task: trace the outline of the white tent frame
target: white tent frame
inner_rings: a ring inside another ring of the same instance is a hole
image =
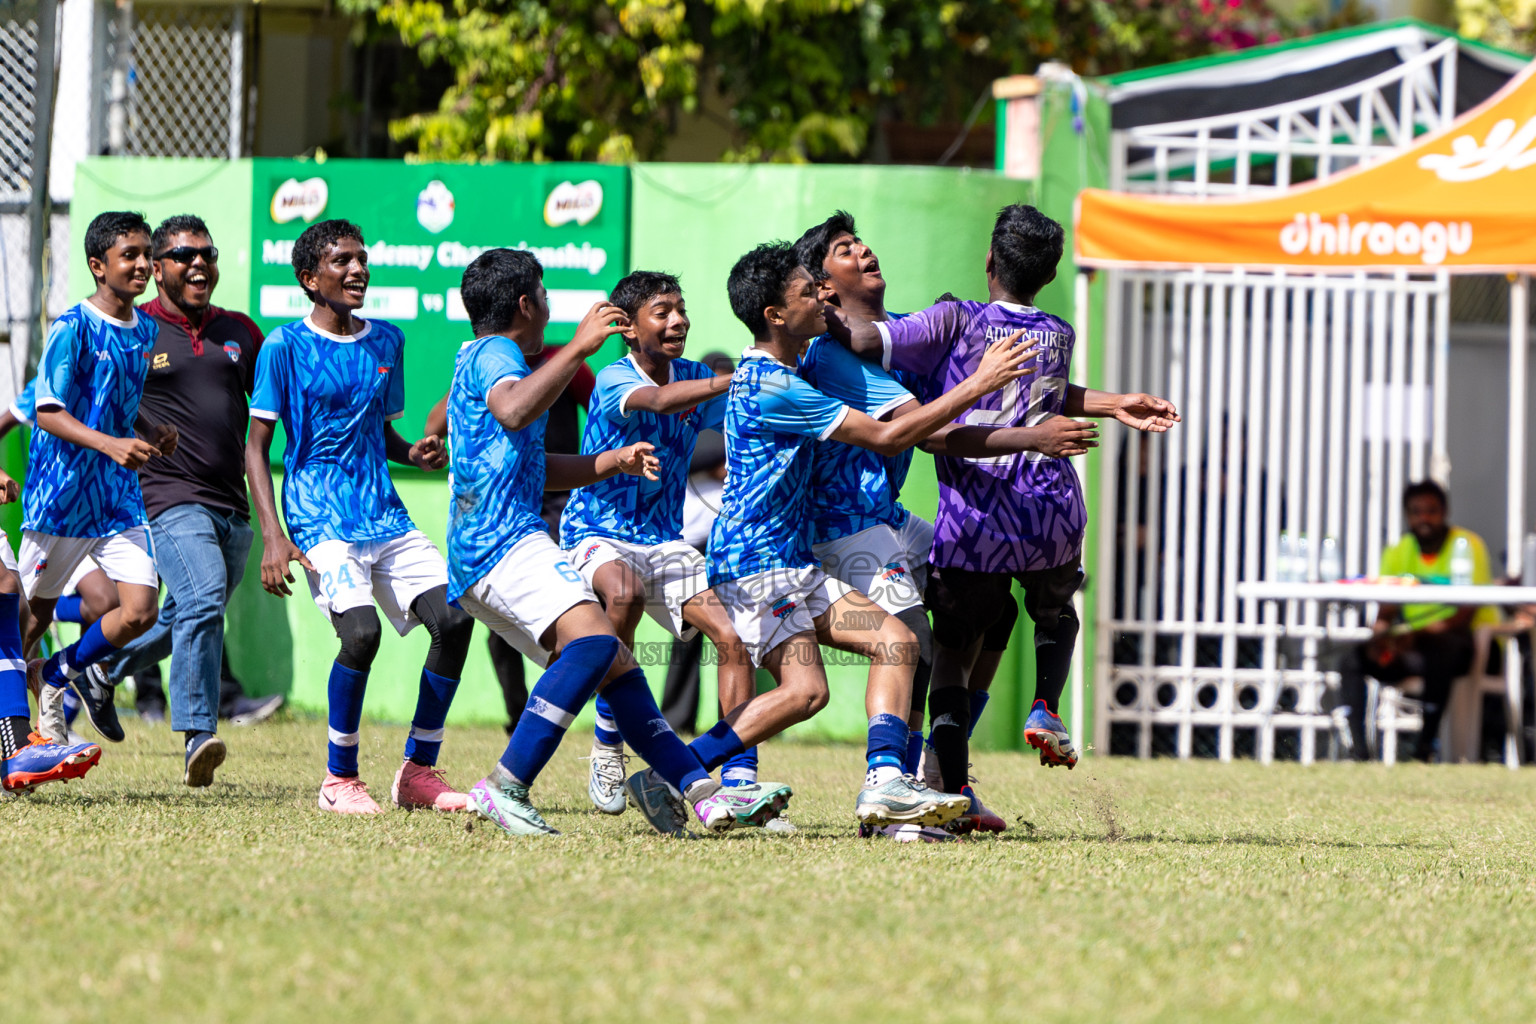
[[[1151,756],[1155,729],[1168,730],[1178,757],[1194,756],[1202,729],[1223,761],[1247,752],[1268,763],[1290,732],[1299,761],[1311,763],[1334,724],[1322,710],[1323,689],[1337,678],[1323,668],[1326,642],[1364,637],[1369,609],[1330,609],[1313,600],[1274,605],[1235,597],[1239,566],[1247,578],[1275,575],[1281,528],[1312,539],[1306,557],[1307,578],[1319,579],[1322,538],[1338,544],[1346,576],[1374,572],[1383,546],[1402,533],[1398,495],[1408,480],[1429,476],[1449,484],[1445,404],[1449,340],[1449,274],[1196,269],[1106,271],[1104,386],[1167,394],[1185,414],[1179,430],[1150,446],[1144,486],[1140,445],[1123,431],[1106,431],[1099,461],[1097,555],[1103,582],[1096,588],[1095,747],[1108,752],[1116,725],[1134,725],[1137,755]],[[1447,126],[1454,118],[1457,40],[1452,37],[1371,79],[1304,100],[1218,117],[1117,130],[1111,140],[1111,189],[1199,196],[1272,194],[1290,187],[1293,157],[1314,157],[1320,181],[1356,164],[1374,162],[1411,148],[1418,133]],[[1510,287],[1507,571],[1519,574],[1524,523],[1528,277],[1514,274]],[[1198,479],[1221,503],[1206,502],[1206,521],[1230,527],[1200,531],[1201,517],[1188,501]],[[1136,664],[1115,665],[1115,638],[1130,635],[1140,644]],[[1089,311],[1087,276],[1079,274],[1076,317],[1082,331]],[[1254,158],[1275,160],[1274,184],[1253,182]],[[1223,471],[1230,462],[1241,464],[1242,485],[1222,487]],[[1212,163],[1232,160],[1232,181],[1213,180]],[[1505,670],[1518,680],[1519,654],[1511,644]],[[1121,530],[1146,537],[1145,548],[1119,540]],[[1395,111],[1382,97],[1391,86],[1400,86]],[[1153,157],[1133,166],[1130,153],[1150,149]],[[1520,751],[1509,743],[1505,762],[1516,767]],[[1124,573],[1117,573],[1117,543],[1124,547]],[[1258,666],[1238,667],[1245,649]]]

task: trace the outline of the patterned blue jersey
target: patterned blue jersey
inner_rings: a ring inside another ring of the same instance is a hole
[[[385,445],[386,422],[401,417],[404,407],[404,337],[399,328],[383,320],[365,321],[360,333],[348,337],[322,332],[307,319],[284,325],[269,335],[258,354],[250,416],[265,420],[281,420],[286,434],[282,496],[286,523],[294,544],[306,552],[327,539],[358,543],[393,539],[414,528],[390,478]]]
[[[36,409],[36,393],[37,381],[34,377],[20,393],[16,395],[9,409],[14,418],[30,427],[35,425]]]
[[[451,496],[448,529],[449,599],[453,602],[487,574],[521,539],[547,529],[540,516],[545,480],[545,435],[547,412],[519,432],[510,433],[492,416],[486,401],[497,384],[524,378],[532,371],[515,341],[502,336],[492,336],[465,343],[458,352],[448,403],[449,435],[453,458],[450,479]]]
[[[626,409],[627,398],[638,389],[657,386],[628,354],[599,372],[581,445],[582,454],[593,454],[643,441],[652,443],[660,460],[659,481],[621,473],[572,491],[561,522],[561,545],[570,549],[587,536],[600,536],[648,546],[681,539],[683,504],[693,449],[701,430],[722,428],[725,419],[726,397],[724,393],[681,413],[665,415]],[[714,379],[714,371],[702,363],[680,358],[671,361],[668,383],[683,380]]]
[[[837,540],[881,524],[901,529],[909,515],[897,499],[911,462],[911,448],[892,458],[859,446],[829,439],[815,443],[811,500],[814,544]],[[856,356],[826,334],[813,339],[799,362],[799,375],[818,390],[878,419],[915,397],[892,373]]]
[[[812,553],[809,509],[814,441],[827,439],[846,418],[848,406],[819,392],[767,353],[751,347],[743,355],[729,389],[725,426],[727,471],[721,512],[712,527],[708,552],[708,572],[710,586],[777,568],[797,568],[819,564]]]
[[[130,322],[112,319],[85,301],[66,312],[52,325],[39,360],[35,405],[44,409],[61,408],[88,427],[114,437],[132,438],[152,349],[160,330],[157,320],[135,312]],[[23,528],[55,536],[76,537],[107,537],[147,522],[137,475],[100,453],[69,443],[43,430],[33,430],[23,501]]]

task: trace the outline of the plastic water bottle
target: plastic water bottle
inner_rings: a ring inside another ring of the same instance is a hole
[[[1522,569],[1522,586],[1536,586],[1536,533],[1528,533],[1524,539]]]
[[[1291,535],[1289,531],[1282,530],[1280,536],[1277,555],[1276,577],[1278,582],[1285,583],[1294,582],[1294,549]]]
[[[1343,572],[1341,555],[1336,541],[1332,536],[1328,536],[1323,539],[1320,555],[1319,568],[1320,577],[1323,582],[1335,582],[1342,578]]]
[[[1292,566],[1292,579],[1297,582],[1311,582],[1310,542],[1307,534],[1300,534],[1297,539]]]
[[[1452,585],[1471,585],[1473,581],[1473,561],[1470,543],[1467,537],[1458,535],[1453,542],[1450,561],[1451,581]]]

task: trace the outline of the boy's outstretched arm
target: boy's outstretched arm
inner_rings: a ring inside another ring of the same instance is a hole
[[[1099,391],[1071,384],[1066,394],[1062,413],[1068,416],[1084,416],[1100,418],[1114,418],[1128,426],[1147,432],[1166,432],[1181,419],[1172,403],[1163,398],[1143,393],[1118,393]]]

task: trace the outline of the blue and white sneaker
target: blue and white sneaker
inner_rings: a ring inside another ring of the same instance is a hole
[[[750,785],[723,787],[713,794],[695,803],[694,810],[700,821],[710,832],[721,833],[740,827],[764,827],[786,808],[793,791],[788,785],[773,783],[755,783]]]
[[[626,808],[626,763],[628,759],[621,745],[611,745],[594,740],[588,759],[589,765],[588,795],[595,807],[604,814],[621,815]]]
[[[1025,724],[1024,739],[1028,745],[1039,750],[1041,764],[1048,766],[1064,765],[1070,769],[1075,766],[1079,758],[1069,734],[1060,718],[1048,710],[1043,700],[1036,700]]]
[[[115,707],[115,688],[100,666],[93,663],[67,684],[69,691],[80,703],[92,726],[100,735],[111,742],[121,742],[126,738]],[[68,694],[65,700],[66,717],[72,721],[68,713]]]
[[[474,810],[510,835],[559,835],[560,833],[546,822],[529,800],[528,786],[514,780],[499,764],[491,775],[478,782],[469,792],[470,804]]]
[[[30,735],[31,742],[3,762],[3,788],[8,791],[28,792],[43,784],[80,778],[99,762],[102,754],[101,748],[93,743],[70,745],[58,744],[35,732]]]
[[[862,788],[857,798],[856,815],[862,823],[878,826],[895,824],[942,825],[962,814],[970,805],[969,797],[930,789],[911,775],[901,775],[879,786]]]
[[[627,792],[629,800],[652,827],[661,834],[685,838],[692,836],[686,827],[687,818],[686,807],[683,801],[652,767],[627,777],[620,784],[620,801]]]

